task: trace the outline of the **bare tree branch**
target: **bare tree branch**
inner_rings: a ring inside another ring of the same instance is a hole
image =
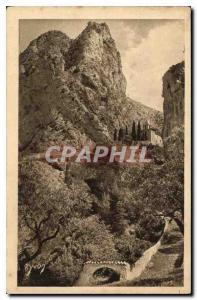
[[[59,232],[60,228],[60,225],[58,224],[56,229],[52,234],[48,234],[46,237],[42,238],[42,231],[44,230],[40,229],[45,225],[47,221],[49,221],[51,217],[52,211],[48,211],[47,217],[43,218],[39,223],[39,225],[37,225],[37,223],[35,219],[31,217],[30,219],[34,224],[34,226],[31,225],[27,217],[25,215],[24,218],[25,222],[28,228],[34,232],[35,233],[33,237],[28,241],[28,245],[32,242],[36,240],[37,240],[37,247],[33,254],[30,254],[26,246],[23,250],[22,250],[18,256],[18,261],[21,273],[19,277],[20,277],[20,279],[21,283],[25,275],[25,265],[36,258],[37,256],[41,254],[42,248],[43,246],[46,242],[55,238]]]

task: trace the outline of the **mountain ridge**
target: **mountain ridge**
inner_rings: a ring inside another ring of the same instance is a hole
[[[20,149],[31,152],[39,152],[44,150],[53,143],[57,144],[61,142],[72,143],[77,146],[85,143],[88,139],[98,143],[112,143],[114,129],[131,124],[134,119],[140,119],[141,114],[146,119],[146,108],[128,100],[126,96],[126,80],[122,71],[122,67],[120,54],[116,47],[115,42],[111,36],[108,26],[104,23],[89,22],[87,26],[76,39],[70,39],[66,34],[59,31],[50,31],[41,35],[30,43],[26,50],[20,54],[20,74],[19,79],[20,83],[19,94],[20,103],[19,108],[19,129]],[[147,115],[148,118],[154,120],[154,111],[149,108]],[[141,107],[141,113],[136,114],[137,108]]]

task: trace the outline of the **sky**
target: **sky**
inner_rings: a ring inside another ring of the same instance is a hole
[[[184,60],[184,20],[179,20],[135,19],[130,20],[93,20],[99,23],[106,22],[109,26],[112,37],[115,40],[116,46],[120,53],[123,71],[127,81],[127,96],[148,106],[162,111],[163,107],[162,88],[162,77],[169,67]],[[89,20],[50,20],[20,20],[20,51],[23,51],[29,44],[33,40],[43,33],[52,30],[59,30],[65,33],[71,38],[76,38],[87,25]]]

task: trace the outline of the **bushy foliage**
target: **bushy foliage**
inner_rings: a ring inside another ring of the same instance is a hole
[[[151,243],[155,243],[158,241],[162,234],[164,228],[165,222],[159,217],[155,217],[149,209],[149,211],[145,210],[143,214],[142,214],[136,227],[136,237],[143,240],[150,241]]]
[[[19,169],[19,251],[24,250],[27,246],[29,253],[34,253],[36,246],[35,241],[31,242],[35,234],[31,229],[35,221],[39,224],[49,211],[53,212],[40,233],[43,237],[50,236],[59,225],[58,234],[46,243],[37,257],[32,261],[30,265],[43,264],[47,265],[40,282],[48,284],[56,279],[55,285],[73,285],[81,272],[84,262],[88,260],[112,260],[120,259],[133,264],[143,253],[149,247],[158,241],[164,228],[164,222],[160,215],[169,216],[183,225],[183,184],[184,178],[183,159],[181,155],[171,158],[168,154],[166,161],[158,166],[154,164],[146,166],[142,168],[117,165],[99,167],[85,172],[81,171],[80,175],[71,176],[69,183],[65,182],[64,173],[42,162],[22,162]],[[38,285],[39,277],[34,277],[33,284]],[[52,263],[48,263],[54,254],[58,254]],[[27,226],[25,215],[31,223]],[[132,234],[128,234],[131,225],[132,229]],[[181,217],[177,218],[177,212]]]

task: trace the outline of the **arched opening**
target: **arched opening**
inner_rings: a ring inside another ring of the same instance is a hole
[[[98,269],[93,273],[93,277],[97,284],[104,284],[111,283],[115,281],[119,281],[120,279],[120,273],[110,268],[106,267],[103,267]]]

